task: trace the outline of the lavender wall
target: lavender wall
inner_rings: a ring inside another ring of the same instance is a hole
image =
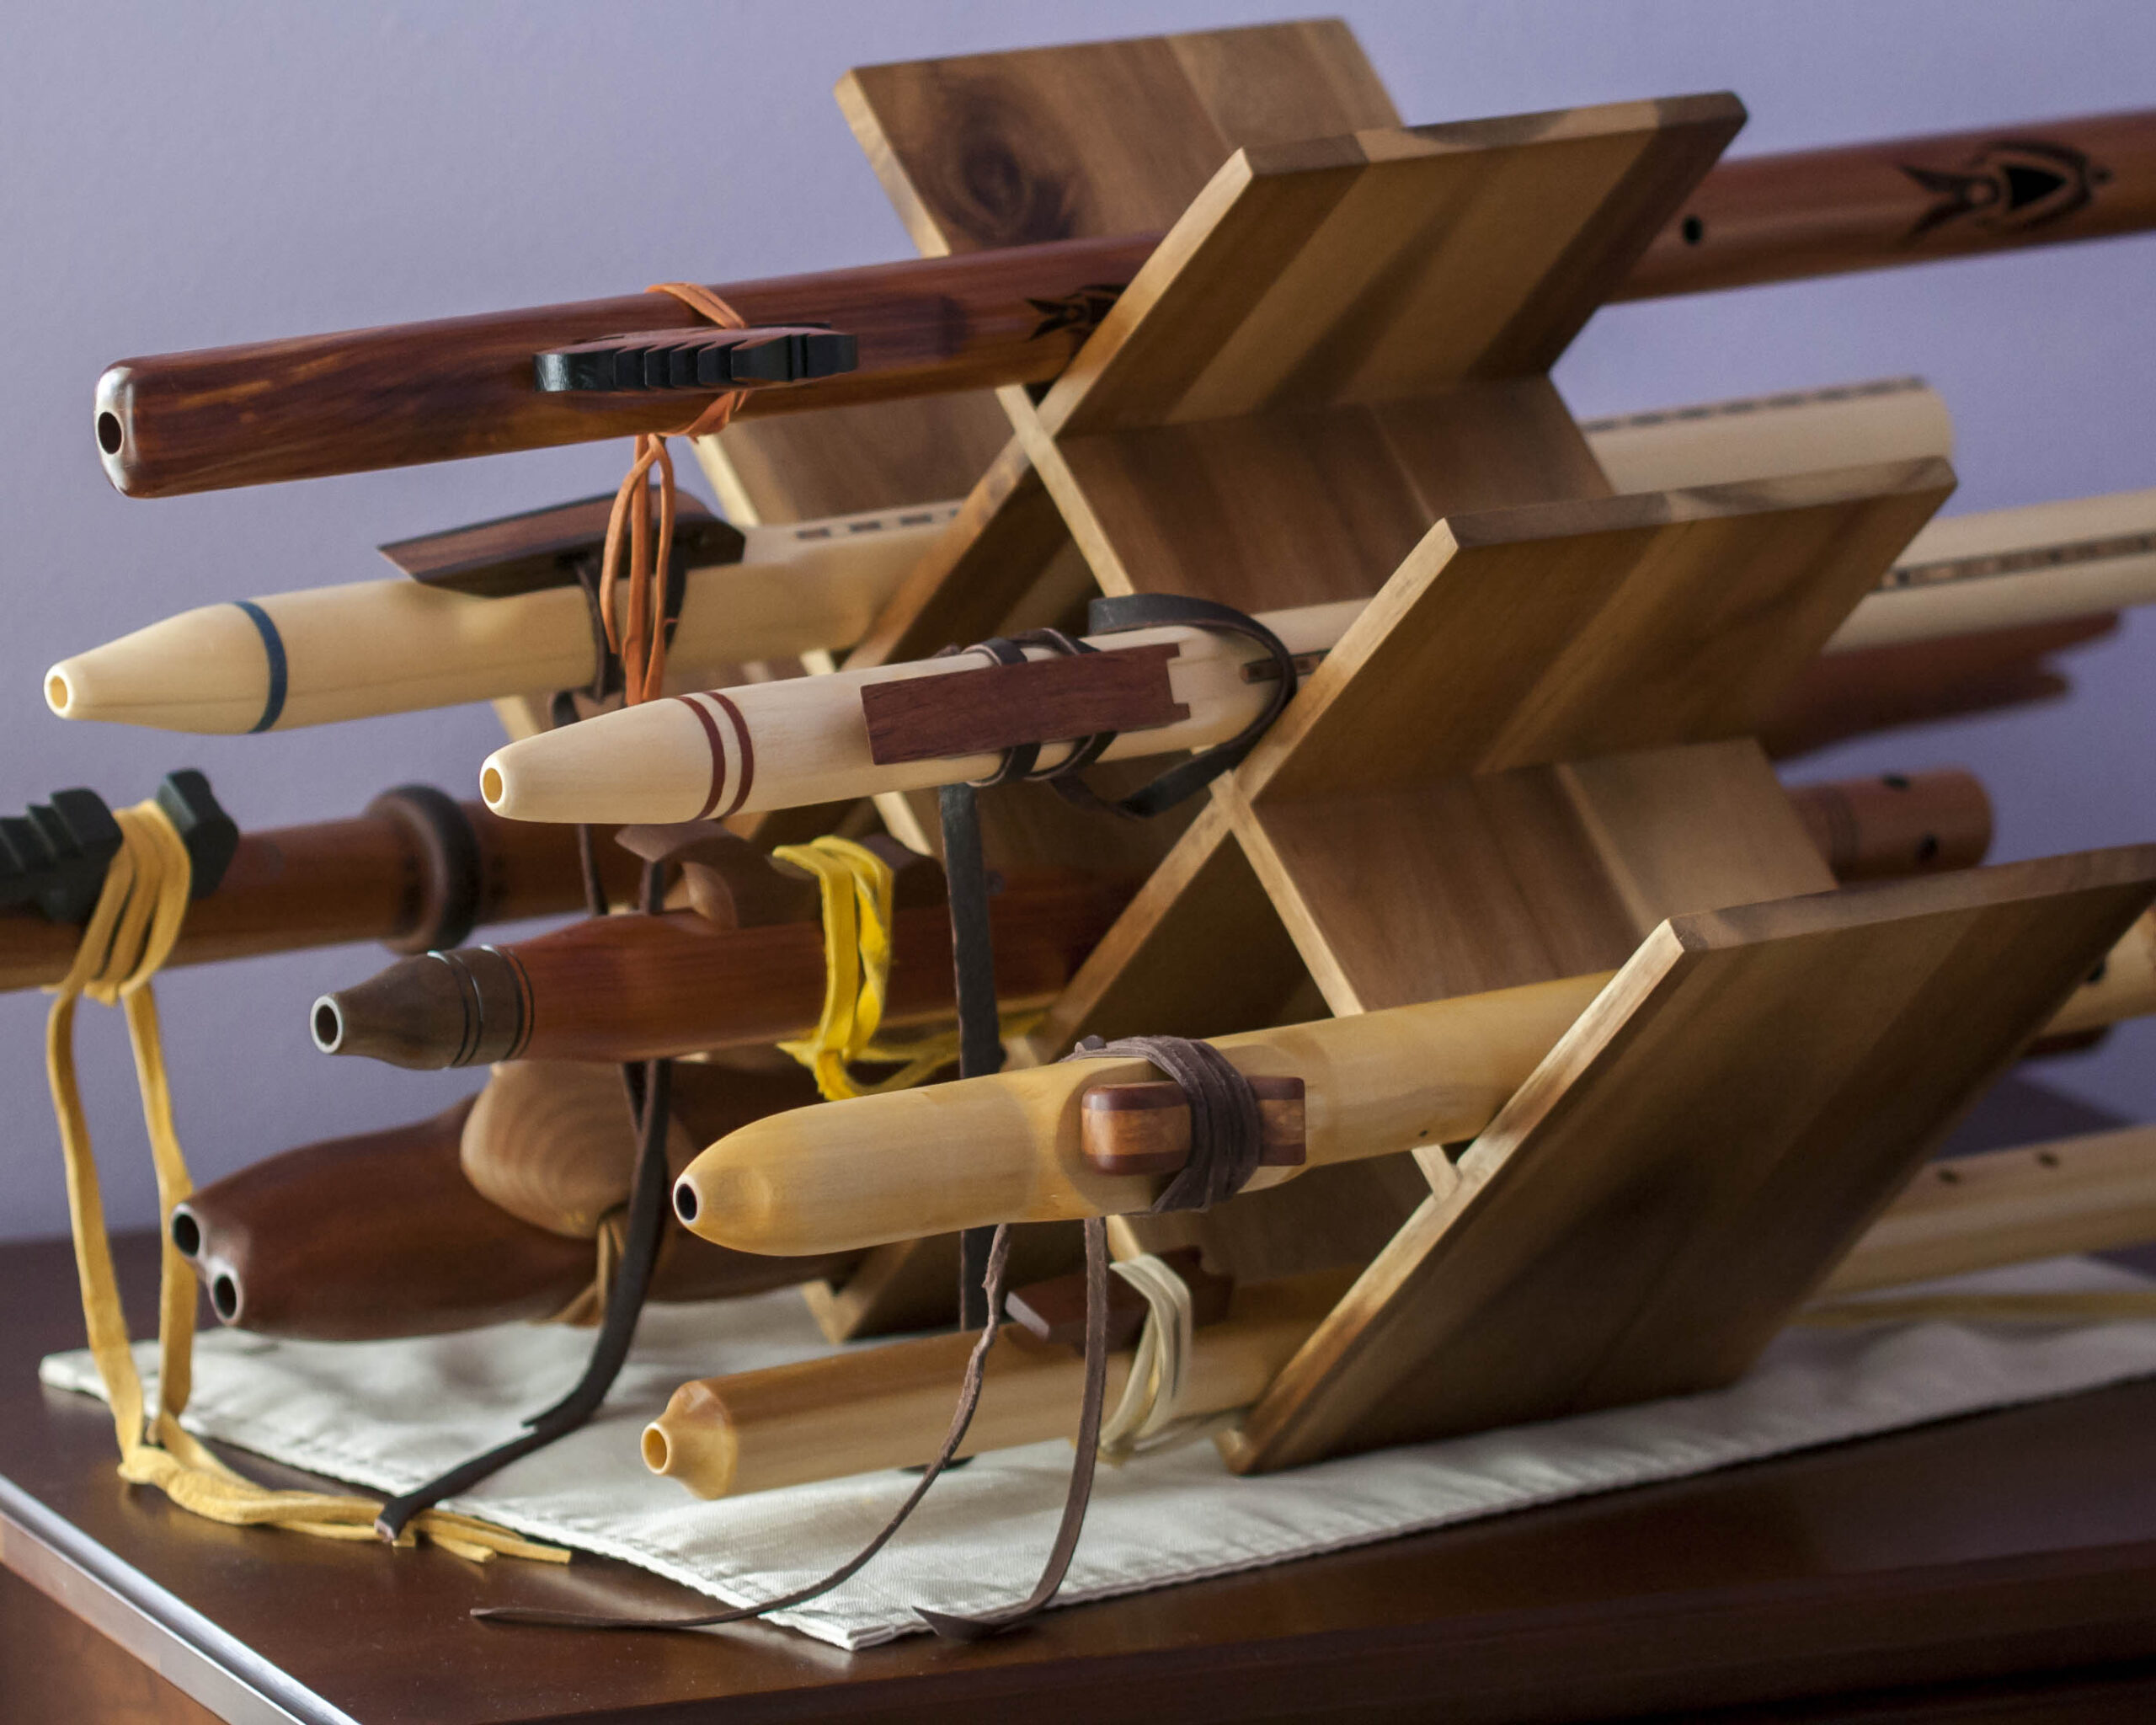
[[[662,278],[734,279],[904,255],[906,243],[828,95],[848,64],[1242,22],[1278,13],[1264,0],[989,3],[638,4],[78,4],[13,10],[3,38],[10,86],[0,111],[0,322],[8,351],[0,405],[8,620],[0,630],[0,805],[79,782],[132,802],[173,766],[200,765],[243,825],[275,825],[352,812],[386,783],[419,778],[464,790],[497,734],[484,708],[260,738],[196,739],[56,721],[42,708],[39,674],[54,659],[178,609],[250,593],[379,575],[376,542],[611,488],[621,451],[603,446],[142,504],[110,492],[93,456],[88,404],[98,371],[118,356],[616,292]],[[2148,104],[2156,99],[2156,13],[2132,3],[1939,3],[1379,0],[1343,8],[1410,120],[1431,120],[1725,87],[1753,115],[1739,152]],[[2156,240],[2134,241],[1625,309],[1597,318],[1559,376],[1582,415],[1795,386],[1919,371],[1945,394],[1961,427],[1959,510],[2156,483],[2156,362],[2148,335]],[[302,1023],[313,994],[373,969],[375,951],[344,949],[173,975],[162,985],[183,1136],[203,1178],[303,1140],[419,1118],[475,1082],[317,1056]],[[2073,698],[2044,712],[1903,734],[1806,762],[1808,775],[1962,761],[1983,771],[1999,803],[2000,857],[2150,837],[2156,797],[2153,616],[2079,660]],[[40,1057],[41,997],[0,999],[0,1237],[59,1231],[66,1216]],[[152,1193],[117,1015],[90,1010],[81,1044],[115,1220],[149,1220]],[[2143,1025],[2054,1073],[2058,1081],[2137,1118],[2156,1114],[2156,1031]]]

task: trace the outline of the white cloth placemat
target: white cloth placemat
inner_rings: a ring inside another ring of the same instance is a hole
[[[1203,1443],[1098,1473],[1090,1516],[1058,1603],[1072,1604],[1264,1565],[1557,1499],[1675,1477],[1967,1413],[2045,1399],[2156,1372],[2156,1322],[2048,1326],[1931,1322],[1890,1327],[1790,1331],[1776,1340],[1748,1377],[1726,1391],[1337,1461],[1267,1477],[1235,1479]],[[734,1605],[782,1594],[837,1567],[878,1529],[914,1482],[894,1471],[708,1503],[645,1471],[638,1455],[639,1430],[683,1380],[766,1366],[828,1352],[797,1295],[788,1291],[730,1304],[653,1307],[643,1319],[636,1352],[595,1423],[450,1503],[537,1537],[622,1559]],[[200,1339],[188,1426],[204,1435],[384,1493],[407,1490],[470,1454],[504,1439],[578,1376],[590,1332],[520,1324],[438,1339],[346,1344],[276,1343],[221,1331]],[[772,1618],[842,1648],[866,1648],[921,1628],[915,1606],[977,1614],[1022,1598],[1037,1578],[1061,1509],[1071,1450],[1061,1441],[990,1455],[942,1479],[891,1546],[841,1590]],[[2070,1258],[1928,1286],[2010,1293],[2148,1286],[2147,1279],[2108,1264]],[[86,1352],[49,1357],[40,1375],[53,1386],[96,1393],[98,1380]],[[138,1348],[146,1379],[155,1370],[154,1348]]]

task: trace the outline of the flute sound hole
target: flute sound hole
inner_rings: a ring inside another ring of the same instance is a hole
[[[107,411],[97,414],[96,431],[99,446],[107,455],[117,455],[121,449],[124,439],[122,424],[115,414]]]
[[[1689,246],[1698,246],[1704,238],[1705,228],[1703,221],[1696,214],[1684,217],[1680,230],[1683,240]]]

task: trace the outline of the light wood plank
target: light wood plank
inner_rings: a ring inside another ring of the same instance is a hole
[[[1336,404],[1417,398],[1467,381],[1543,373],[1742,123],[1742,108],[1729,95],[1708,95],[1410,129],[1380,129],[1239,149],[1196,196],[1041,406],[1049,430],[1069,435]]]
[[[2018,1051],[2156,894],[2156,846],[2043,860],[1679,917],[1657,931],[1458,1162],[1459,1182],[1418,1210],[1276,1382],[1245,1427],[1234,1465],[1259,1471],[1396,1441],[1514,1423],[1713,1386],[1733,1379],[1827,1275],[1972,1100]]]
[[[1749,734],[1952,489],[1952,472],[1943,461],[1930,459],[1734,485],[1532,506],[1444,521],[1433,530],[1304,685],[1294,704],[1241,769],[1244,788],[1269,799],[1368,788]]]

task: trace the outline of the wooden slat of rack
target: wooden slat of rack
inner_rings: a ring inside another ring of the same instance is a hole
[[[1742,107],[1730,95],[1708,95],[1257,146],[1238,152],[1197,196],[1041,404],[1043,426],[1061,435],[1364,402],[1421,398],[1469,381],[1544,373],[1742,125]]]
[[[1449,520],[1437,526],[1308,680],[1297,702],[1242,769],[1244,788],[1269,798],[1393,785],[1748,734],[1951,489],[1951,469],[1930,459],[1763,482],[1541,505]]]
[[[1457,1176],[1417,1213],[1287,1369],[1243,1427],[1234,1465],[1262,1471],[1348,1450],[1708,1388],[1739,1375],[1983,1089],[2156,894],[2156,846],[2067,857],[1679,917],[1656,932],[1457,1163]]]

